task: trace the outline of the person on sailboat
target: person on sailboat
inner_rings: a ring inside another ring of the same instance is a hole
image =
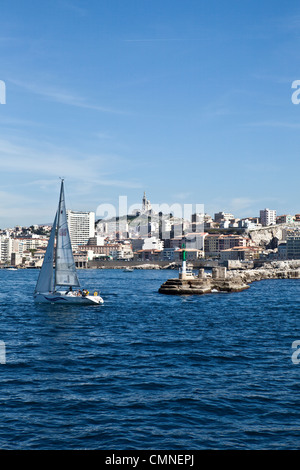
[[[74,295],[72,288],[72,287],[71,285],[66,293],[67,295],[72,296]]]

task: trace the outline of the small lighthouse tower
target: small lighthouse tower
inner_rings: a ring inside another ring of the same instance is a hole
[[[184,242],[182,245],[182,266],[179,270],[179,279],[183,279],[192,278],[194,277],[194,275],[191,268],[187,268],[186,261],[186,251],[185,249],[186,247]]]
[[[186,274],[186,257],[185,244],[182,244],[182,267],[181,272],[182,274]]]

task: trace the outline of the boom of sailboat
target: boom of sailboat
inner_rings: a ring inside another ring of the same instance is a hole
[[[64,181],[62,178],[61,185],[58,209],[56,213],[49,240],[42,267],[40,271],[34,293],[34,301],[40,303],[53,303],[88,305],[102,304],[104,301],[96,292],[92,295],[85,289],[81,289],[76,269],[68,226],[65,203],[64,186]]]

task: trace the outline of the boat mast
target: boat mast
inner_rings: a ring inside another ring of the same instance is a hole
[[[57,246],[58,232],[60,225],[61,207],[62,198],[63,194],[63,184],[64,180],[63,178],[59,178],[61,179],[61,185],[60,192],[58,209],[57,213],[58,217],[57,218],[56,235],[55,254],[55,272],[54,279],[53,290],[54,292],[57,285],[56,282],[56,275],[57,257]]]
[[[54,271],[53,280],[52,292],[56,291],[55,290],[55,271],[56,264],[57,240],[57,236],[58,224],[57,220],[58,218],[58,214],[56,214],[54,223],[56,224],[55,230],[54,241],[53,240],[54,246]]]

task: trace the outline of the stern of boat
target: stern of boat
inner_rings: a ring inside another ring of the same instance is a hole
[[[104,302],[104,300],[98,295],[94,295],[92,296],[88,295],[84,298],[87,299],[88,299],[90,303],[95,304],[103,304]]]

